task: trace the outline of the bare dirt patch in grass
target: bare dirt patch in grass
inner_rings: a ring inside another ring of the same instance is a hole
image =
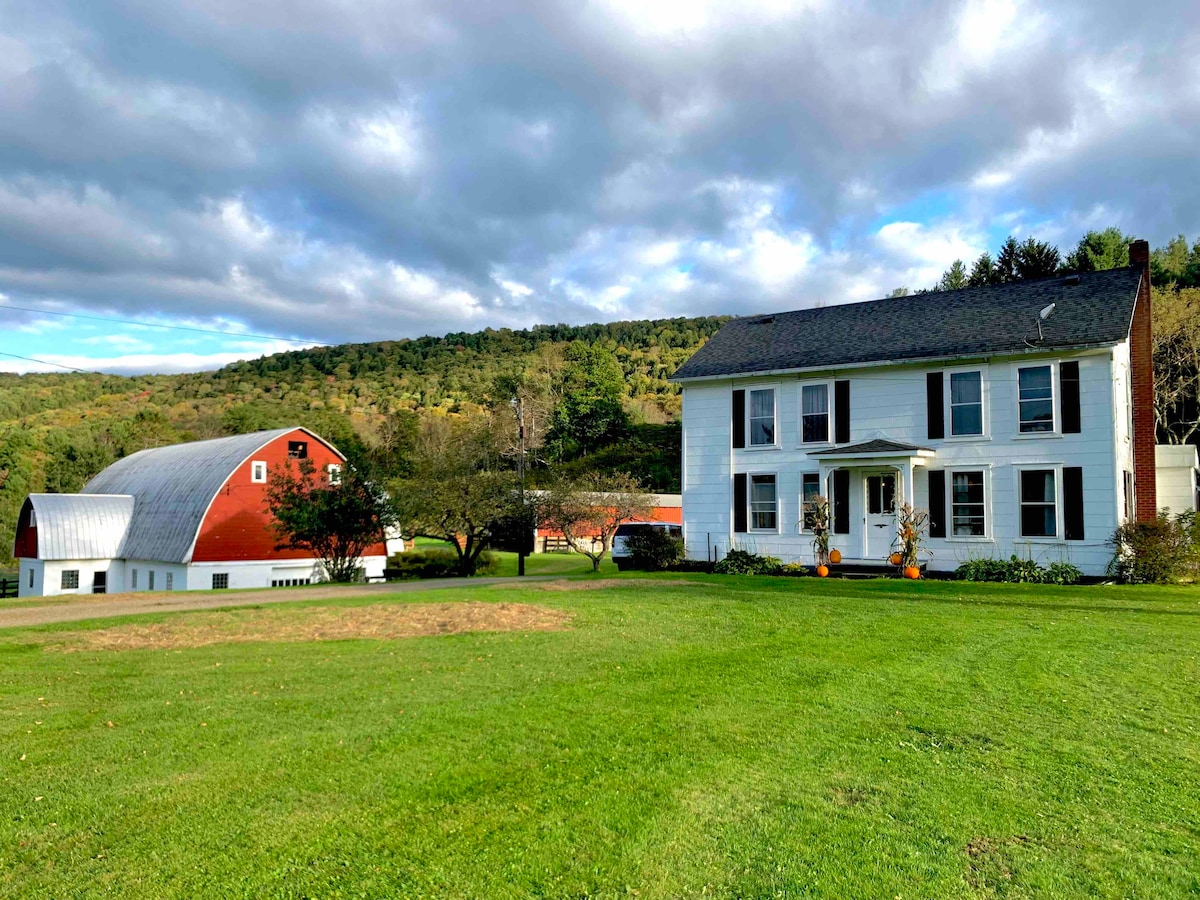
[[[65,652],[95,650],[183,649],[223,643],[296,642],[359,639],[389,639],[481,632],[565,630],[572,619],[567,612],[524,604],[461,602],[418,604],[379,604],[353,607],[249,608],[215,612],[186,613],[158,623],[121,625],[94,630],[46,635],[46,650]]]

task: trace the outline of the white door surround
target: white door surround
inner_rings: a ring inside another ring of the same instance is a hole
[[[891,552],[897,532],[897,512],[900,489],[899,477],[896,469],[862,470],[862,480],[864,503],[863,536],[864,560],[883,561]]]

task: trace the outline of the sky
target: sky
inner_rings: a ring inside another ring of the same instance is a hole
[[[1157,246],[1179,233],[1200,238],[1200,4],[992,0],[916,3],[862,0],[583,0],[515,3],[510,0],[0,0],[0,351],[77,368],[123,373],[193,371],[302,346],[496,328],[704,314],[745,314],[876,298],[899,286],[929,287],[956,257],[969,261],[1012,234],[1037,236],[1068,249],[1086,229],[1114,225]],[[2,371],[53,371],[56,367],[0,355]]]

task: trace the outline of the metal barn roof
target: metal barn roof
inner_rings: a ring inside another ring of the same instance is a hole
[[[293,427],[144,450],[117,461],[91,480],[82,490],[85,495],[110,494],[131,495],[135,501],[121,557],[127,559],[184,563],[189,562],[195,539],[211,501],[234,470],[271,441],[298,430]]]
[[[84,560],[121,558],[121,545],[133,516],[135,501],[131,495],[93,494],[32,494],[27,498],[34,511],[37,530],[38,559],[47,560]]]

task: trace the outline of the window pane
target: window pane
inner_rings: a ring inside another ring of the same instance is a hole
[[[827,442],[829,432],[828,417],[826,413],[816,415],[807,415],[803,417],[802,440],[805,443]]]
[[[1021,471],[1021,503],[1055,503],[1055,493],[1054,472],[1051,470]]]
[[[984,517],[980,509],[973,506],[955,506],[953,512],[954,521],[953,526],[953,532],[955,536],[984,536],[986,532]]]
[[[752,446],[770,445],[774,444],[774,425],[773,420],[767,419],[751,419],[751,427],[750,442]]]
[[[1035,400],[1031,401],[1020,401],[1020,431],[1025,433],[1034,432],[1048,432],[1053,430],[1053,406],[1051,400]]]
[[[1052,395],[1052,384],[1051,369],[1048,365],[1039,367],[1023,368],[1019,370],[1019,379],[1020,399],[1050,399]]]
[[[773,417],[774,411],[774,405],[773,390],[754,390],[750,392],[751,404],[751,416],[756,418],[759,417]]]
[[[1022,531],[1022,536],[1039,537],[1037,536],[1052,537],[1056,535],[1055,512],[1053,506],[1037,505],[1027,505],[1022,507],[1021,513]]]
[[[966,373],[952,373],[950,379],[952,404],[969,403],[980,403],[982,399],[981,372],[968,372]]]
[[[829,409],[828,392],[828,384],[807,385],[802,388],[802,410],[803,414],[822,413],[827,413]]]
[[[763,502],[775,503],[775,482],[773,476],[768,477],[760,477],[756,476],[752,481],[751,494],[751,500],[756,503]]]
[[[962,503],[983,504],[983,476],[982,472],[953,473],[953,502],[957,504]]]
[[[973,405],[952,405],[951,410],[952,419],[951,424],[953,435],[975,435],[982,434],[982,404]]]

